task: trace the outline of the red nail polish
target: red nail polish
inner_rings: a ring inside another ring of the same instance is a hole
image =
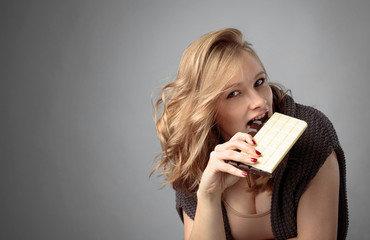
[[[255,158],[251,158],[252,163],[253,162],[257,162],[258,160]]]
[[[261,153],[260,152],[256,150],[257,151],[255,151],[257,155],[261,155]]]
[[[243,177],[244,176],[248,176],[248,173],[246,172],[242,172]]]
[[[253,144],[256,145],[256,142],[252,139]]]

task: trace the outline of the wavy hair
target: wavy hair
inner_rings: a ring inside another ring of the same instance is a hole
[[[157,134],[161,144],[162,150],[158,157],[159,161],[151,174],[163,167],[163,171],[159,174],[165,176],[164,185],[172,184],[174,189],[181,189],[186,192],[190,192],[198,187],[203,171],[206,167],[210,153],[221,140],[219,133],[215,125],[216,105],[227,84],[235,74],[238,69],[238,62],[243,51],[247,51],[257,59],[265,71],[262,63],[249,43],[245,41],[241,32],[237,29],[229,28],[207,33],[189,45],[182,55],[176,79],[162,88],[161,95],[154,105],[154,116]],[[270,83],[273,93],[274,103],[280,102],[284,95],[279,86]],[[267,181],[263,180],[260,185],[266,185]]]

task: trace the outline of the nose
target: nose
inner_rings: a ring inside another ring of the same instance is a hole
[[[253,110],[254,109],[264,108],[266,105],[267,104],[267,100],[259,93],[254,89],[249,94],[250,98],[249,99],[250,101],[249,108]]]

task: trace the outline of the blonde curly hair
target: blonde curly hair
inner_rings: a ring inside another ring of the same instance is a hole
[[[238,62],[243,51],[247,51],[257,59],[265,71],[261,61],[249,43],[245,41],[241,32],[237,29],[229,28],[207,33],[195,41],[185,50],[181,59],[176,79],[162,88],[161,95],[154,105],[154,116],[157,134],[161,144],[162,150],[158,156],[159,162],[151,173],[163,168],[161,175],[165,175],[164,185],[172,184],[174,189],[181,189],[186,192],[190,192],[198,187],[203,171],[206,167],[210,153],[222,140],[215,124],[216,108],[219,98],[226,86],[238,69]],[[275,103],[280,102],[284,94],[279,86],[270,83],[273,93]],[[263,177],[257,182],[259,187],[267,186],[268,179]]]

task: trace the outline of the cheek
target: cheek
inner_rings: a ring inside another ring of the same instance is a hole
[[[226,132],[232,132],[237,131],[234,129],[240,129],[245,124],[244,120],[243,111],[242,109],[238,109],[238,106],[229,106],[229,108],[228,109],[224,109],[224,111],[216,117],[216,122],[219,128],[223,129]]]
[[[225,125],[229,124],[232,118],[233,112],[232,110],[231,112],[231,108],[230,106],[226,106],[224,105],[218,109],[218,114],[216,116],[216,123],[219,127],[223,128]]]
[[[272,109],[273,96],[272,91],[270,87],[270,86],[267,85],[265,89],[264,87],[264,95],[267,102],[269,106],[269,109]]]
[[[224,128],[224,126],[226,126],[231,123],[232,117],[232,113],[228,111],[224,110],[218,114],[216,118],[216,122],[219,127]]]
[[[216,118],[216,122],[218,130],[224,140],[227,141],[238,131],[241,131],[239,125],[240,120],[237,120],[240,118],[233,112],[223,112],[223,114],[217,116]]]

